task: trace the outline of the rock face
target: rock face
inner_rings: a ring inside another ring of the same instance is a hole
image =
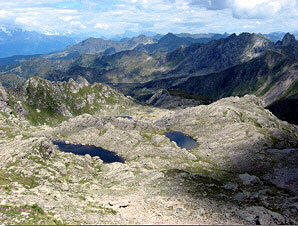
[[[202,41],[200,39],[196,39],[189,37],[179,37],[171,33],[168,33],[162,37],[155,43],[153,43],[145,45],[139,45],[136,49],[136,50],[141,51],[145,51],[152,54],[152,53],[159,52],[169,52],[173,51],[178,48],[182,46],[189,46],[194,43]]]
[[[8,100],[7,94],[3,86],[2,85],[1,83],[0,85],[0,101],[7,102]]]
[[[12,111],[9,109],[8,102],[9,102],[7,93],[4,87],[3,87],[1,83],[0,84],[0,112],[2,112],[8,114]]]

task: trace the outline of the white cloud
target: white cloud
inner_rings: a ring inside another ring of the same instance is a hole
[[[72,16],[63,16],[61,17],[60,18],[60,19],[66,22],[68,22],[78,17]]]
[[[254,18],[258,19],[271,18],[278,14],[279,13],[284,10],[291,10],[295,9],[296,5],[296,0],[228,0],[229,4],[233,11],[233,15],[237,18]]]
[[[79,21],[71,21],[70,24],[71,26],[78,27],[84,29],[86,29],[88,27],[86,26]]]
[[[108,29],[110,26],[108,24],[102,23],[96,23],[94,27],[96,29]]]
[[[176,33],[183,32],[190,32],[194,33],[205,32],[234,32],[249,31],[260,32],[283,31],[291,31],[298,30],[298,12],[296,4],[297,0],[116,0],[112,1],[108,0],[15,0],[0,0],[0,25],[6,23],[12,23],[20,26],[25,29],[39,31],[43,33],[56,34],[83,33],[93,34],[97,33],[104,36],[113,35],[123,33],[127,30],[138,32],[146,30],[162,33],[172,32]],[[56,7],[55,2],[62,6],[70,4],[68,8]],[[76,5],[76,7],[71,7],[71,5]]]

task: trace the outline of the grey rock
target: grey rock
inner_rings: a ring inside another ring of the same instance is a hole
[[[240,174],[239,177],[244,185],[253,185],[260,182],[260,179],[257,177],[253,175],[250,175],[246,173],[244,174]]]
[[[298,168],[285,167],[283,168],[276,168],[273,173],[265,175],[264,178],[264,179],[268,180],[272,183],[276,185],[277,187],[289,189],[297,195],[298,193]]]
[[[202,102],[192,99],[188,99],[178,96],[171,95],[167,90],[161,89],[162,90],[158,90],[147,102],[149,104],[156,107],[160,107],[169,109],[174,108],[183,108],[200,105],[201,103]]]
[[[233,191],[237,190],[238,186],[237,184],[229,182],[230,183],[225,184],[223,187],[224,189],[229,190],[235,190]]]
[[[236,193],[238,194],[234,195],[234,199],[240,202],[244,201],[247,197],[246,196],[244,193]]]
[[[288,224],[290,220],[278,213],[274,212],[271,211],[263,207],[257,206],[253,206],[247,208],[243,210],[236,211],[235,214],[243,219],[247,221],[251,224],[260,224],[265,225],[278,224]]]
[[[7,93],[5,89],[2,85],[0,82],[0,102],[4,101],[2,102],[8,102],[8,97]]]

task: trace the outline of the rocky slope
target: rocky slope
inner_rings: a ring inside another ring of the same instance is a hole
[[[130,50],[132,51],[124,51],[111,55],[96,56],[92,55],[83,55],[75,60],[67,70],[56,70],[49,73],[45,74],[45,78],[55,81],[60,81],[67,80],[70,78],[75,78],[80,75],[83,75],[90,83],[97,82],[144,82],[153,79],[157,79],[164,72],[168,70],[167,62],[165,60],[165,53],[158,53],[151,55],[144,51]]]
[[[77,81],[71,79],[69,82],[52,82],[36,77],[32,77],[20,88],[10,90],[9,101],[11,106],[15,112],[26,118],[34,124],[44,124],[42,123],[53,124],[58,123],[68,118],[86,113],[94,114],[100,112],[103,114],[106,112],[117,114],[121,114],[121,111],[125,109],[125,107],[134,105],[134,101],[126,97],[111,87],[101,84],[89,84],[86,79],[82,77],[78,77]]]
[[[267,110],[261,108],[261,101],[252,95],[241,98],[234,97],[223,99],[212,104],[177,110],[156,109],[143,106],[132,106],[129,114],[133,119],[121,118],[107,112],[103,113],[85,114],[73,117],[56,126],[34,126],[16,114],[8,115],[0,114],[0,201],[0,222],[4,224],[259,224],[297,224],[297,127],[279,120]],[[59,151],[57,146],[52,144],[52,140],[66,140],[71,143],[90,144],[110,150],[125,158],[125,163],[104,164],[98,157],[80,156]],[[189,151],[180,148],[163,135],[166,130],[181,131],[195,139],[199,145],[194,149]],[[43,86],[50,83],[36,78],[31,83],[33,93],[39,90],[35,85],[40,82]],[[40,97],[35,99],[36,107],[51,106]],[[59,87],[71,86],[71,82],[54,84],[55,90]],[[74,86],[76,91],[82,85],[78,82]],[[61,91],[57,91],[55,95],[59,101]],[[150,114],[144,110],[154,110]],[[74,103],[80,100],[72,99]]]
[[[234,34],[226,38],[212,41],[206,44],[195,44],[189,47],[178,49],[167,56],[168,61],[173,62],[175,67],[168,73],[176,75],[179,74],[187,75],[191,74],[200,75],[224,70],[225,69],[241,63],[246,62],[254,58],[259,56],[267,50],[273,47],[273,43],[268,39],[263,36],[247,33],[243,33],[238,36]]]

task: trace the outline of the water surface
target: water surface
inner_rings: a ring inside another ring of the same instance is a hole
[[[74,154],[83,156],[87,154],[88,154],[92,157],[98,156],[104,163],[108,163],[119,162],[123,163],[125,162],[124,158],[123,158],[119,156],[114,152],[109,151],[95,146],[78,144],[67,144],[63,141],[53,141],[53,144],[58,146],[61,151]]]
[[[119,116],[119,117],[127,119],[134,119],[130,116]]]
[[[197,142],[192,138],[180,132],[176,131],[169,131],[171,132],[166,132],[165,135],[168,138],[172,141],[176,142],[177,146],[181,148],[186,148],[184,149],[190,150],[197,147]]]

